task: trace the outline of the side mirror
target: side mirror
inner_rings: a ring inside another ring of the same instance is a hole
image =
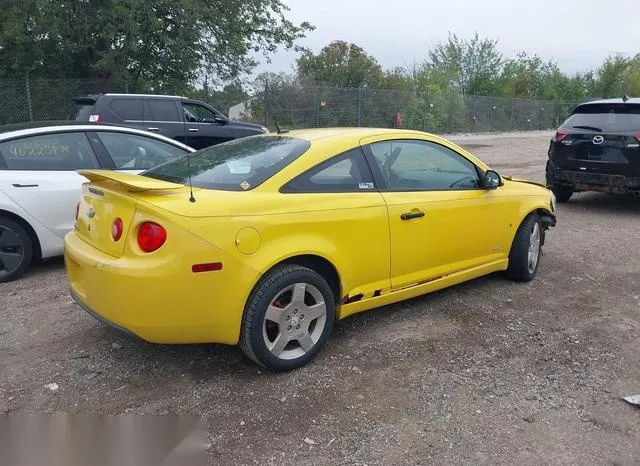
[[[224,125],[228,124],[228,120],[224,118],[216,116],[214,119],[214,121],[215,123]]]
[[[485,174],[484,179],[484,189],[495,189],[498,187],[504,185],[501,177],[496,171],[492,170],[488,170]]]

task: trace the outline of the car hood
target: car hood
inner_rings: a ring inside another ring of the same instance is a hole
[[[260,131],[262,130],[263,126],[256,124],[238,121],[230,121],[230,126],[231,124],[234,128],[241,129],[249,129],[253,130]]]
[[[548,187],[544,184],[540,183],[534,181],[518,178],[511,176],[503,176],[503,178],[507,180],[512,182],[530,184],[532,185],[541,187],[546,189]]]

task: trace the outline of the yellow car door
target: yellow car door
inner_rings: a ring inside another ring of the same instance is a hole
[[[433,141],[407,138],[372,142],[363,146],[375,175],[381,179],[382,193],[387,205],[390,226],[391,284],[393,289],[402,288],[499,260],[503,260],[508,254],[510,244],[509,219],[511,209],[507,198],[501,194],[500,188],[489,190],[484,187],[484,171],[467,158],[450,148]]]

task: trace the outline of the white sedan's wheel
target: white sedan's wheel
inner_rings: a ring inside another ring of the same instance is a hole
[[[23,274],[26,270],[31,262],[33,254],[33,247],[30,237],[21,225],[8,218],[0,217],[0,283],[14,280]]]

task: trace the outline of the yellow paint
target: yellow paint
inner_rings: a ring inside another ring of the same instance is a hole
[[[545,187],[504,179],[504,185],[494,190],[415,192],[376,192],[292,194],[279,193],[280,187],[299,174],[334,155],[370,142],[407,138],[439,142],[462,154],[484,171],[489,168],[464,149],[428,133],[401,130],[340,128],[292,131],[286,135],[311,140],[310,150],[257,188],[239,192],[193,189],[197,202],[189,203],[187,187],[133,175],[99,171],[82,171],[91,182],[84,185],[79,220],[65,239],[65,262],[71,287],[82,303],[103,318],[129,330],[150,341],[170,343],[214,342],[233,344],[238,342],[244,307],[253,287],[268,270],[285,260],[306,254],[329,260],[339,274],[341,301],[362,294],[361,300],[338,306],[338,318],[426,293],[506,268],[511,242],[520,223],[531,212],[550,209],[551,193]],[[149,255],[140,250],[135,236],[142,221],[154,221],[167,229],[166,245]],[[109,235],[114,216],[119,216],[125,224],[125,235],[116,245]],[[192,273],[192,264],[222,261],[222,271]],[[400,214],[417,209],[424,211],[426,216],[408,221],[400,220]],[[92,220],[85,217],[89,207],[98,212]],[[92,193],[89,188],[102,191],[102,196]]]

